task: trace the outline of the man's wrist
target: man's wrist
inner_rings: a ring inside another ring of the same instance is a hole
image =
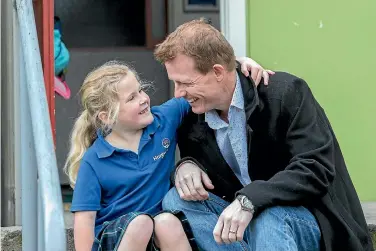
[[[190,163],[194,165],[197,165],[194,161],[190,160],[186,160],[182,162],[176,167],[176,171],[175,172],[179,171],[178,170],[183,164]]]
[[[236,197],[236,199],[240,202],[242,209],[242,210],[247,211],[253,214],[254,214],[255,210],[254,206],[251,201],[247,196],[241,194]]]
[[[185,160],[180,163],[179,164],[176,168],[175,171],[174,178],[175,180],[176,176],[178,170],[183,164],[190,163],[197,166],[197,165],[194,161],[190,160]]]

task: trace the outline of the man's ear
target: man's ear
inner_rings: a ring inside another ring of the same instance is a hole
[[[215,75],[218,82],[221,82],[223,79],[225,75],[225,71],[226,71],[224,67],[223,66],[219,64],[215,64],[213,67],[213,71]]]

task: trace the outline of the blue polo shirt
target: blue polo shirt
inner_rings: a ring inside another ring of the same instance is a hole
[[[81,162],[73,195],[71,212],[84,211],[97,211],[95,226],[95,235],[99,231],[103,222],[113,220],[127,213],[134,212],[142,212],[154,214],[160,211],[163,198],[170,188],[170,174],[174,166],[176,143],[176,130],[191,107],[185,99],[172,99],[159,106],[155,106],[151,109],[154,119],[153,123],[145,128],[140,140],[138,154],[131,151],[117,148],[110,145],[99,132],[98,137],[84,155]]]

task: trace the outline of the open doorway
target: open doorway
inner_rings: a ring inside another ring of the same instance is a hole
[[[168,78],[163,66],[154,60],[153,47],[167,35],[167,0],[139,0],[135,1],[121,0],[55,0],[55,14],[61,20],[62,39],[70,54],[70,61],[65,76],[65,80],[71,91],[70,99],[66,100],[58,95],[55,96],[56,139],[56,153],[60,176],[60,181],[64,189],[68,184],[68,179],[62,170],[69,148],[69,137],[75,120],[78,116],[81,109],[79,97],[79,90],[85,77],[90,71],[109,60],[118,60],[123,61],[134,67],[142,79],[154,83],[156,91],[151,97],[152,106],[160,104],[168,99],[170,91]]]
[[[146,32],[145,17],[146,1],[103,0],[82,0],[78,1],[60,0],[55,0],[55,14],[59,17],[63,24],[64,38],[66,45],[71,48],[83,48],[94,47],[98,48],[109,47],[142,47],[146,45]]]
[[[63,37],[66,44],[69,48],[98,48],[129,47],[145,47],[151,49],[167,35],[167,0],[139,0],[135,1],[119,0],[55,0],[54,10],[56,15],[60,18],[63,28]]]

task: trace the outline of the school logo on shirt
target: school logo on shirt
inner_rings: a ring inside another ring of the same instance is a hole
[[[163,159],[168,150],[166,150],[166,151],[161,153],[161,154],[154,156],[153,159],[155,161],[161,159]]]
[[[153,159],[154,161],[164,158],[165,155],[168,151],[168,149],[170,145],[170,140],[168,138],[164,138],[162,141],[162,145],[166,150],[160,154],[153,157]]]
[[[168,138],[164,138],[162,141],[162,146],[167,149],[170,145],[170,140]]]

